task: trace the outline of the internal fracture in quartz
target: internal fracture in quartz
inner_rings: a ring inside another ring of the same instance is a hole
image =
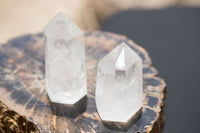
[[[142,64],[142,60],[127,44],[123,43],[117,47],[109,53],[103,58],[99,61],[97,71],[96,94],[95,98],[96,98],[97,109],[100,116],[102,120],[106,121],[121,122],[126,122],[140,110],[142,106],[143,102],[143,83]]]
[[[51,101],[56,103],[69,104],[73,104],[77,102],[86,95],[87,91],[86,79],[85,62],[85,48],[83,34],[79,28],[68,18],[66,17],[64,13],[60,12],[48,23],[44,30],[45,42],[45,66],[46,90]]]

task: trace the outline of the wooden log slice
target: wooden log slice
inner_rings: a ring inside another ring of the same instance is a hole
[[[0,47],[0,108],[0,132],[49,132],[49,131],[73,133],[84,132],[98,132],[102,133],[109,132],[118,132],[118,131],[104,126],[97,112],[94,98],[95,92],[96,70],[97,62],[115,47],[123,42],[129,44],[132,49],[136,51],[143,60],[144,94],[143,106],[141,116],[135,121],[131,125],[126,131],[131,133],[138,132],[154,132],[158,133],[162,131],[164,124],[164,114],[163,110],[166,85],[163,79],[159,78],[157,70],[152,65],[151,59],[146,51],[141,47],[137,45],[132,41],[123,36],[111,33],[97,31],[95,32],[88,32],[84,33],[86,46],[86,57],[87,79],[88,89],[86,110],[82,113],[76,116],[71,116],[66,114],[67,109],[53,107],[45,91],[44,63],[43,46],[43,39],[42,34],[30,35],[26,35],[9,41]],[[115,124],[115,126],[121,128],[120,125]]]

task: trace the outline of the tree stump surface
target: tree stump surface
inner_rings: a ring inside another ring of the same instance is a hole
[[[100,118],[97,112],[94,96],[95,94],[96,70],[97,62],[115,47],[125,41],[132,49],[136,51],[143,60],[143,82],[144,86],[143,101],[143,106],[141,116],[135,121],[131,125],[126,132],[134,133],[137,132],[157,133],[162,132],[165,121],[163,107],[164,109],[164,101],[166,89],[166,85],[164,80],[158,76],[158,72],[152,65],[151,59],[148,54],[144,49],[122,35],[117,35],[117,34],[98,31],[93,32],[85,32],[86,56],[87,81],[88,89],[86,110],[75,117],[68,116],[63,109],[60,110],[53,108],[45,90],[45,79],[44,75],[45,71],[44,58],[43,38],[42,34],[31,35],[27,35],[13,39],[4,44],[0,48],[0,123],[0,132],[49,132],[49,131],[73,133],[84,132],[98,132],[102,133],[111,132],[122,132],[119,130],[113,130],[115,129],[105,127]],[[115,124],[115,126],[121,128],[120,125]]]

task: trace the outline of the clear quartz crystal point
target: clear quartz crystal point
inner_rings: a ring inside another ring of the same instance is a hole
[[[126,43],[122,43],[122,44],[118,46],[99,61],[97,71],[96,94],[96,100],[97,110],[100,116],[103,121],[124,122],[128,121],[135,114],[141,109],[143,102],[143,83],[142,64],[142,60]]]
[[[64,13],[60,12],[47,24],[44,30],[45,42],[45,66],[46,86],[46,90],[51,101],[53,102],[65,104],[73,104],[77,102],[86,95],[87,91],[86,79],[85,62],[85,48],[83,34],[81,30],[68,18],[66,17]]]

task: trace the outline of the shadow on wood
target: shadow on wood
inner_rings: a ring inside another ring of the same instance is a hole
[[[109,129],[118,131],[127,132],[129,128],[133,125],[134,125],[134,124],[140,117],[142,113],[142,108],[141,108],[135,113],[137,114],[135,114],[126,122],[114,122],[106,121],[102,121],[105,127]]]
[[[63,104],[62,104],[51,102],[51,101],[49,98],[50,103],[50,107],[52,111],[53,114],[59,116],[66,117],[75,118],[79,115],[83,113],[86,109],[87,105],[87,96],[84,96],[83,98],[73,105]]]

